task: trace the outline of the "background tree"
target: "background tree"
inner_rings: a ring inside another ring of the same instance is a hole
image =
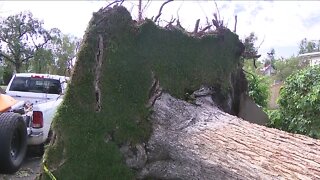
[[[252,31],[248,37],[247,36],[243,42],[243,43],[245,47],[244,56],[243,55],[244,64],[243,68],[245,73],[246,73],[246,77],[248,81],[248,93],[251,98],[255,101],[255,103],[265,108],[267,107],[269,96],[269,86],[270,82],[268,78],[263,76],[259,74],[259,68],[256,67],[262,67],[262,63],[259,61],[255,61],[256,58],[260,57],[260,55],[258,55],[258,49],[255,45],[255,44],[258,39]],[[251,59],[254,59],[253,64],[251,60]]]
[[[33,58],[30,62],[31,66],[31,72],[40,73],[51,73],[52,71],[52,66],[54,66],[54,55],[51,49],[42,47],[36,51]]]
[[[308,38],[305,38],[301,40],[299,47],[299,54],[309,53],[314,52],[319,52],[320,50],[320,40],[310,41],[306,39]]]
[[[270,52],[267,53],[268,59],[272,60],[270,61],[275,60],[275,50],[276,49],[272,48],[271,47]]]
[[[0,53],[4,58],[5,63],[9,63],[13,65],[14,71],[18,73],[22,71],[23,66],[28,66],[30,61],[35,55],[37,51],[43,48],[43,46],[51,40],[51,33],[55,33],[56,29],[52,29],[49,31],[43,28],[43,22],[38,20],[34,18],[31,12],[27,12],[25,13],[21,12],[21,13],[14,15],[9,16],[0,23],[0,39],[3,44],[2,48]]]
[[[291,58],[275,61],[275,65],[276,69],[275,80],[279,81],[283,81],[292,74],[298,71],[307,67],[309,65],[302,61],[297,57],[295,56],[289,57]]]
[[[320,138],[320,123],[319,118],[320,96],[320,67],[313,67],[300,71],[288,77],[285,82],[283,87],[280,92],[279,103],[279,110],[273,111],[270,116],[271,122],[270,126],[284,130],[289,132],[298,133],[310,136],[316,138]]]
[[[0,56],[2,60],[3,78],[5,82],[10,79],[13,73],[25,72],[48,73],[70,76],[72,70],[78,48],[81,40],[74,36],[68,34],[68,35],[63,34],[59,29],[53,28],[47,31],[43,26],[43,22],[34,18],[31,12],[21,12],[21,13],[4,18],[0,23],[1,30],[0,35],[1,44],[0,49]]]
[[[267,51],[267,59],[264,60],[264,65],[265,67],[271,64],[271,66],[275,69],[276,69],[275,64],[276,59],[275,58],[275,49],[273,48],[272,47],[268,53]]]
[[[71,35],[62,34],[60,38],[56,42],[56,46],[54,49],[55,62],[55,66],[54,73],[56,74],[70,76],[75,62],[76,54],[79,48],[81,40],[75,36]]]
[[[55,68],[55,55],[54,53],[58,43],[60,40],[62,34],[59,29],[55,29],[54,34],[51,35],[51,40],[36,51],[33,58],[30,61],[31,67],[29,70],[33,72],[40,73],[53,73],[53,72]]]
[[[243,43],[245,47],[245,49],[242,55],[242,56],[244,59],[245,60],[252,60],[253,62],[254,67],[257,68],[256,63],[256,61],[261,55],[258,54],[258,48],[254,46],[257,40],[258,39],[254,33],[255,32],[251,32],[249,36],[244,39]]]
[[[258,54],[258,50],[257,49],[255,46],[255,44],[257,40],[258,39],[254,33],[255,32],[251,32],[249,36],[245,37],[244,41],[243,42],[243,43],[245,47],[245,48],[244,54],[249,54],[256,55]]]

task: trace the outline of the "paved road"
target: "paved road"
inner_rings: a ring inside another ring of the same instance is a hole
[[[28,153],[26,159],[25,159],[23,164],[19,171],[12,175],[8,175],[0,174],[0,180],[34,180],[37,175],[40,171],[40,165],[42,157],[38,157],[33,154],[29,152]]]

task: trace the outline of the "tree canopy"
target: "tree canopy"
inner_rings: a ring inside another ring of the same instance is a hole
[[[62,75],[70,75],[72,67],[74,63],[75,57],[80,41],[80,39],[74,36],[63,34],[58,28],[44,29],[44,22],[34,17],[31,12],[20,12],[20,13],[6,17],[0,23],[0,38],[1,44],[0,51],[0,55],[3,62],[1,70],[6,72],[9,76],[13,73],[25,72],[48,73],[52,73]]]
[[[314,52],[319,52],[320,50],[320,40],[317,40],[311,41],[306,38],[305,38],[301,40],[299,47],[299,54],[309,53]]]
[[[27,64],[30,59],[33,58],[37,50],[41,49],[51,38],[51,33],[55,32],[55,29],[47,30],[43,28],[43,22],[33,18],[33,14],[29,12],[25,13],[20,13],[15,15],[11,15],[1,22],[0,27],[0,40],[5,44],[2,48],[1,53],[5,61],[9,63],[13,64],[16,72],[20,72],[23,64]]]

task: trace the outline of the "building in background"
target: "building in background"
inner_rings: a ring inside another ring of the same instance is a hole
[[[260,71],[263,75],[270,76],[276,73],[276,71],[272,64],[269,64],[264,67],[260,69]]]
[[[310,67],[311,66],[320,65],[320,52],[314,52],[310,53],[300,54],[298,57],[304,62],[309,62]]]

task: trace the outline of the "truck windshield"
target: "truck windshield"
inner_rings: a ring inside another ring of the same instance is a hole
[[[28,77],[15,77],[13,80],[9,90],[12,91],[30,92],[39,93],[57,94],[61,94],[61,90],[62,92],[60,81],[55,79],[40,78]]]

